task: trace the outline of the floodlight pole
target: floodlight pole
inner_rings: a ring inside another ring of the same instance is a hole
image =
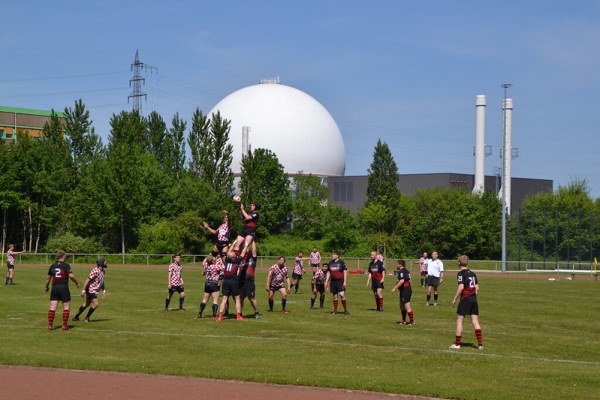
[[[507,146],[506,139],[506,117],[507,95],[507,89],[513,85],[511,84],[503,84],[500,86],[504,88],[503,110],[502,137],[502,149],[501,153],[502,161],[502,181],[501,185],[502,213],[502,270],[503,274],[507,272],[507,212],[506,189],[507,179],[511,179],[507,175],[507,155],[506,146]]]

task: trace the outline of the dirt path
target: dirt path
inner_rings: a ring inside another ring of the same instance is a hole
[[[127,399],[162,400],[170,397],[180,400],[210,398],[212,400],[273,400],[277,399],[294,400],[316,399],[339,400],[382,400],[386,399],[405,400],[436,400],[426,397],[375,393],[371,392],[282,385],[265,384],[185,377],[72,370],[11,366],[0,366],[0,381],[2,386],[0,398],[9,399],[81,400],[86,399]]]

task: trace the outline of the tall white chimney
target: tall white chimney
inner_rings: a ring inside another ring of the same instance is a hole
[[[244,126],[242,128],[242,157],[246,157],[248,155],[249,149],[249,137],[250,127]]]
[[[505,122],[505,136],[502,150],[504,159],[503,162],[505,166],[504,175],[502,178],[502,184],[505,188],[503,192],[504,196],[507,214],[510,215],[511,211],[511,185],[512,175],[511,171],[512,155],[512,121],[513,99],[507,98],[503,103]]]
[[[474,185],[472,193],[481,196],[484,192],[484,171],[485,149],[485,126],[486,96],[484,95],[477,95],[475,105],[476,105],[475,138],[475,146],[474,150],[475,162],[475,170]]]

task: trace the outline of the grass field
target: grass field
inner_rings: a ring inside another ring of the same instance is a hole
[[[467,345],[477,343],[469,320],[465,326],[462,350],[448,349],[454,338],[455,310],[449,305],[455,289],[454,272],[446,272],[446,282],[440,287],[440,307],[425,307],[425,288],[414,287],[412,303],[417,326],[399,326],[398,296],[389,293],[395,277],[386,277],[385,313],[374,312],[373,293],[365,285],[367,275],[350,275],[347,295],[351,315],[331,315],[331,294],[327,295],[326,310],[309,310],[310,282],[305,278],[298,293],[288,296],[288,314],[267,313],[267,296],[264,290],[265,270],[258,271],[257,294],[263,318],[214,322],[211,318],[195,319],[204,286],[200,267],[184,267],[183,276],[186,283],[186,312],[163,312],[167,272],[165,267],[111,267],[106,271],[107,295],[89,323],[70,321],[71,331],[47,331],[48,294],[43,291],[47,267],[16,265],[14,286],[0,285],[0,326],[3,336],[0,364],[167,374],[288,384],[343,388],[461,399],[600,399],[600,281],[582,279],[550,281],[545,278],[480,276],[480,316],[484,337],[484,351]],[[77,266],[73,269],[80,281],[84,281],[92,266]],[[82,302],[73,285],[72,315]],[[280,298],[276,295],[275,311],[280,311]],[[171,306],[176,307],[178,302],[175,294]],[[246,315],[250,315],[251,307],[246,303]],[[59,311],[55,325],[61,323]]]

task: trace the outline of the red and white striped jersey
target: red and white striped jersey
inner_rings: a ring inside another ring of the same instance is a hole
[[[170,278],[170,282],[171,286],[182,286],[183,282],[181,278],[181,274],[182,266],[174,261],[169,267],[169,272],[171,273]]]
[[[271,277],[270,285],[273,286],[280,286],[284,284],[284,279],[288,277],[288,270],[286,266],[284,266],[280,267],[279,264],[274,264],[269,270]]]
[[[300,257],[296,257],[295,259],[293,273],[298,275],[302,275],[303,271],[303,261]]]
[[[230,239],[230,232],[231,234],[230,226],[226,223],[222,223],[217,229],[217,240],[221,242],[228,242]]]
[[[104,281],[105,271],[101,267],[95,266],[91,271],[88,277],[89,281],[88,288],[87,286],[87,291],[92,294],[98,294],[104,287]]]
[[[11,265],[14,265],[14,257],[13,252],[12,250],[8,250],[6,254],[7,259],[7,263]]]
[[[206,280],[206,282],[217,282],[223,278],[224,265],[221,259],[217,259],[217,261],[213,264],[204,265]]]

